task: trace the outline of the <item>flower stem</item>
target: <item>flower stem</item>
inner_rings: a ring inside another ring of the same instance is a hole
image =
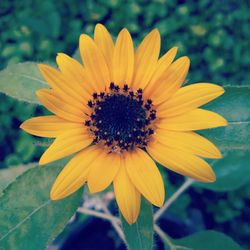
[[[168,236],[159,226],[155,224],[154,226],[154,230],[159,236],[163,241],[165,243],[169,246],[170,250],[175,250],[179,249],[188,250],[192,250],[192,249],[182,246],[173,244],[169,237]]]
[[[176,191],[165,203],[154,215],[154,222],[156,222],[164,213],[175,200],[178,199],[179,196],[193,184],[194,180],[193,180],[189,178],[180,186],[180,188],[176,190]]]
[[[162,240],[169,246],[171,250],[174,250],[175,249],[175,245],[172,243],[170,239],[159,226],[155,224],[154,227],[155,232],[159,235]]]
[[[114,228],[117,232],[119,236],[123,241],[125,243],[126,243],[124,234],[122,230],[120,225],[121,223],[121,221],[117,218],[113,216],[115,218],[119,220],[112,220],[114,219],[110,220],[110,221]],[[102,199],[99,199],[99,202],[105,214],[109,214],[107,215],[112,216],[112,214],[109,210],[107,206],[103,201]]]
[[[117,217],[101,212],[96,211],[82,207],[79,207],[77,211],[84,214],[89,215],[100,218],[105,219],[110,221],[112,220],[116,222],[117,223],[121,222],[120,221]]]

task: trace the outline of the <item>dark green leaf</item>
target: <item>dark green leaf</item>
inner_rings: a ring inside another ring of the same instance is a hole
[[[43,79],[39,71],[36,63],[30,62],[26,62],[28,63],[23,63],[12,65],[0,72],[0,92],[17,99],[23,101],[38,104],[40,104],[37,99],[35,94],[36,90],[47,87],[47,83]]]
[[[221,150],[249,151],[250,149],[250,91],[250,87],[239,87],[225,87],[225,94],[221,97],[207,105],[206,104],[206,108],[221,114],[228,120],[229,124],[227,127],[218,128],[218,129],[205,130],[202,134],[212,139],[215,144],[219,146]]]
[[[193,250],[241,250],[241,247],[234,241],[231,238],[224,234],[219,232],[213,231],[203,231],[181,239],[173,241],[176,245],[183,246],[189,248]]]
[[[197,183],[195,184],[209,189],[221,191],[232,190],[238,188],[246,183],[250,180],[250,169],[249,167],[250,151],[250,87],[225,87],[226,91],[224,95],[205,107],[221,114],[228,120],[229,124],[227,127],[203,131],[200,133],[207,137],[219,147],[223,153],[223,159],[212,162],[213,167],[216,173],[217,181],[212,184]]]
[[[11,167],[4,169],[0,170],[0,196],[1,194],[3,189],[7,187],[8,185],[9,184],[15,180],[15,178],[36,165],[36,163],[31,163],[29,164],[23,165]]]
[[[133,250],[151,250],[153,245],[153,216],[152,205],[143,198],[141,202],[141,209],[139,217],[135,224],[129,225],[121,215],[123,231],[124,232],[128,248],[128,249]]]
[[[73,215],[80,204],[81,194],[81,190],[67,198],[60,201],[50,201],[49,196],[50,189],[56,177],[62,168],[62,164],[61,166],[54,164],[46,167],[36,167],[29,170],[17,178],[17,180],[10,185],[4,190],[4,194],[0,198],[0,219],[1,223],[0,236],[0,244],[2,249],[23,250],[41,250],[45,249],[46,245],[54,239],[62,230]]]
[[[220,159],[211,164],[216,174],[217,179],[216,182],[208,184],[204,183],[197,182],[194,184],[205,188],[216,191],[226,191],[233,190],[239,188],[250,181],[250,166],[249,162],[250,156],[249,151],[245,152],[240,150],[236,151],[228,151],[224,152],[224,156],[223,159]]]

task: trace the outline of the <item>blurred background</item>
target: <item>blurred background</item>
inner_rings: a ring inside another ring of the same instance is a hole
[[[71,55],[77,50],[79,35],[84,32],[92,35],[95,24],[99,22],[105,25],[115,37],[121,28],[126,27],[130,30],[136,45],[152,28],[158,28],[162,36],[162,53],[174,46],[179,46],[178,56],[187,55],[191,58],[191,68],[187,78],[191,82],[205,81],[225,85],[247,85],[250,81],[250,53],[249,49],[250,31],[249,1],[227,0],[214,1],[210,0],[194,1],[170,0],[140,1],[130,0],[126,1],[116,0],[74,0],[44,1],[32,0],[0,0],[0,70],[11,64],[27,61],[41,61],[54,62],[57,52],[64,52]],[[203,229],[212,229],[226,233],[247,250],[250,245],[250,216],[249,212],[250,202],[250,185],[245,185],[234,191],[217,193],[196,187],[192,188],[186,193],[169,209],[168,213],[160,222],[161,227],[173,237],[178,238]],[[0,169],[36,161],[45,149],[43,145],[34,145],[34,138],[18,129],[21,122],[35,115],[46,112],[40,107],[19,102],[0,94]],[[65,250],[72,249],[101,249],[125,249],[108,222],[90,218],[78,214],[75,219],[56,240],[54,244]],[[168,173],[169,184],[167,188],[169,193],[184,180],[178,175]],[[156,239],[157,249],[163,249],[160,239]],[[98,238],[99,247],[96,243]]]

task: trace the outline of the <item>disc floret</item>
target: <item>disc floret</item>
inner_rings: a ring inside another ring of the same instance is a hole
[[[149,141],[151,135],[154,134],[154,122],[156,119],[156,111],[153,107],[153,103],[151,99],[143,100],[143,93],[142,89],[132,90],[126,83],[121,87],[111,82],[108,91],[99,93],[93,93],[92,98],[87,104],[91,110],[90,114],[84,125],[88,127],[93,139],[93,144],[101,143],[106,147],[108,147],[111,152],[116,152],[120,153],[125,150],[131,150],[136,147],[145,148]]]

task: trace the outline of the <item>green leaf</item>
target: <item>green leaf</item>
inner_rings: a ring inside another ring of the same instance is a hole
[[[36,165],[38,165],[35,163],[31,163],[29,164],[23,165],[11,167],[5,169],[1,169],[0,172],[0,196],[2,192],[2,190],[8,186],[8,184],[9,184],[15,180],[15,178]]]
[[[32,62],[23,63],[12,65],[0,72],[0,92],[17,99],[23,101],[36,104],[40,104],[35,94],[36,90],[47,87],[47,83],[43,79],[39,71],[36,63]]]
[[[229,126],[216,129],[206,130],[201,133],[210,138],[212,138],[213,142],[219,146],[221,150],[248,151],[250,150],[250,132],[249,134],[250,126],[250,87],[248,86],[243,87],[240,86],[236,87],[225,87],[225,91],[224,95],[216,100],[205,106],[205,108],[216,112],[224,116],[228,120]]]
[[[199,232],[187,237],[177,240],[174,241],[175,244],[179,246],[183,246],[189,248],[193,250],[241,250],[241,247],[234,241],[231,238],[224,234],[219,232],[213,231],[208,231]]]
[[[208,184],[206,183],[195,182],[195,185],[208,189],[216,191],[230,191],[239,188],[250,181],[250,166],[249,161],[250,157],[249,152],[240,151],[240,150],[238,151],[228,151],[224,152],[224,158],[215,161],[211,164],[216,174],[217,179],[216,182]]]
[[[36,167],[29,170],[17,178],[17,180],[10,185],[4,190],[4,194],[0,198],[0,219],[1,223],[0,230],[0,244],[2,249],[25,250],[33,249],[40,250],[45,249],[47,244],[51,242],[63,229],[78,207],[81,199],[81,190],[71,196],[60,201],[50,201],[49,196],[50,189],[56,177],[62,168],[62,165],[54,164],[53,165],[44,167]]]
[[[123,231],[124,232],[127,244],[129,250],[151,250],[153,245],[153,216],[152,205],[147,201],[143,198],[142,197],[141,205],[140,214],[137,221],[134,224],[130,225],[126,222],[122,215],[121,216]]]
[[[250,152],[250,87],[246,86],[240,86],[236,87],[225,87],[226,91],[224,95],[205,107],[221,114],[228,120],[229,124],[227,127],[219,128],[210,130],[202,131],[201,134],[207,137],[217,145],[221,150],[223,154],[223,158],[212,162],[213,168],[215,171],[217,177],[217,181],[212,184],[198,183],[194,184],[208,189],[220,191],[232,190],[240,187],[250,181],[250,165],[249,167]]]

